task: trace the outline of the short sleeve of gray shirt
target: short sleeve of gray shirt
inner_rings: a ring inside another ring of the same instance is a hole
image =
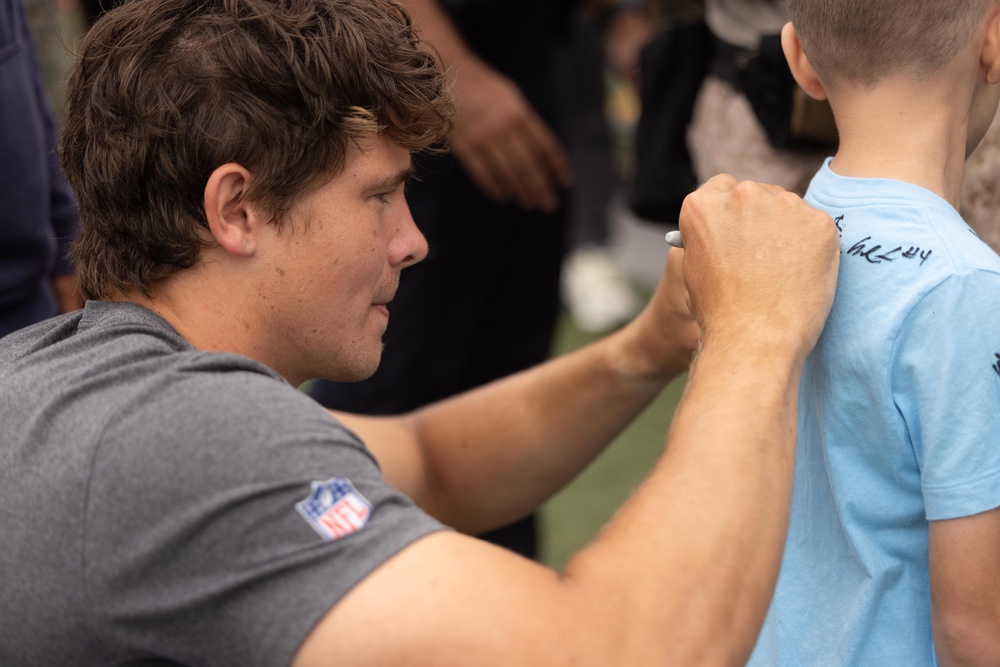
[[[141,664],[158,660],[194,665],[287,666],[309,631],[346,592],[379,565],[417,538],[442,527],[386,483],[368,450],[320,406],[263,367],[240,357],[193,351],[150,312],[131,309],[125,318],[132,333],[111,332],[112,347],[100,342],[85,346],[89,360],[86,373],[63,375],[60,415],[77,414],[72,423],[77,445],[41,457],[57,464],[48,479],[66,474],[58,465],[77,466],[82,477],[78,522],[65,540],[80,540],[64,575],[67,599],[79,602],[66,610],[84,616],[77,643],[93,661],[76,656],[73,664]],[[67,426],[57,417],[49,429],[50,441],[66,440]],[[47,354],[39,354],[35,365],[47,364]],[[76,385],[90,386],[91,392],[78,392]],[[66,361],[67,352],[50,357]]]

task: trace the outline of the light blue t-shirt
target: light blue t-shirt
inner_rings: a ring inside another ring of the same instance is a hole
[[[978,239],[947,201],[918,186],[892,180],[845,178],[832,172],[829,159],[812,182],[805,200],[834,217],[841,235],[841,260],[835,303],[817,346],[806,362],[799,397],[799,438],[789,535],[776,593],[751,660],[751,666],[923,666],[936,664],[931,632],[928,560],[928,521],[973,515],[1000,506],[1000,257]]]

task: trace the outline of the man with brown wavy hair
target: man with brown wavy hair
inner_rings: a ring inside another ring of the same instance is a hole
[[[467,394],[392,419],[330,414],[295,386],[310,378],[360,379],[374,372],[401,271],[428,252],[403,196],[413,151],[434,147],[448,130],[452,107],[430,55],[419,46],[407,15],[394,0],[134,0],[106,14],[86,37],[72,81],[63,159],[81,201],[82,235],[75,251],[88,301],[83,311],[45,321],[0,340],[0,665],[579,665],[737,663],[747,656],[773,587],[787,518],[798,373],[830,307],[837,259],[833,222],[778,189],[718,177],[692,196],[681,222],[687,248],[683,268],[698,326],[687,311],[679,249],[671,257],[662,287],[636,321],[588,348]],[[701,347],[662,462],[606,532],[559,573],[469,536],[525,516],[590,462],[689,362],[701,329]]]
[[[168,0],[151,9],[147,4],[121,9],[112,21],[98,22],[85,42],[72,80],[62,147],[63,165],[80,200],[80,213],[88,223],[73,252],[81,268],[80,284],[87,298],[107,299],[117,293],[135,291],[148,296],[156,284],[178,270],[193,267],[205,246],[209,229],[203,202],[206,177],[220,164],[237,163],[254,175],[241,198],[264,210],[279,230],[302,193],[344,168],[350,152],[362,140],[378,135],[409,151],[423,150],[441,141],[451,127],[451,106],[432,58],[419,48],[403,10],[387,2],[292,3],[286,12],[274,12],[270,2],[222,2],[214,12],[187,0]],[[233,30],[243,20],[251,29]]]

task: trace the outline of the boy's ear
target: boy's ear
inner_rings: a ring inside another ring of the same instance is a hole
[[[248,170],[236,163],[227,163],[216,168],[207,181],[204,196],[204,206],[209,229],[214,240],[229,254],[239,256],[247,256],[253,253],[256,245],[255,233],[256,229],[254,213],[247,204],[244,196],[252,177]]]
[[[981,62],[985,69],[987,82],[994,85],[1000,83],[1000,8],[994,8],[989,17],[981,58]]]
[[[804,52],[797,34],[792,23],[790,22],[784,25],[781,34],[782,49],[794,78],[803,91],[811,97],[818,100],[826,99],[827,95],[824,87]]]

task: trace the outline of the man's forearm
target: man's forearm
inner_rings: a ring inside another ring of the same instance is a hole
[[[694,367],[668,438],[667,450],[647,480],[594,543],[569,562],[564,575],[575,605],[600,604],[592,612],[622,619],[619,627],[634,629],[634,636],[603,635],[607,641],[623,641],[646,647],[669,647],[668,653],[650,656],[645,664],[696,664],[716,651],[707,664],[743,664],[763,620],[777,576],[787,523],[794,459],[797,388],[805,350],[789,355],[799,341],[783,340],[778,333],[755,344],[744,339],[740,345],[708,341]],[[613,431],[638,413],[669,379],[631,376],[610,360],[620,348],[614,338],[449,402],[433,406],[415,419],[426,419],[421,437],[426,443],[459,441],[459,447],[439,450],[456,487],[466,486],[465,510],[455,522],[470,521],[478,512],[496,513],[475,501],[476,494],[494,497],[497,507],[529,501],[538,486],[557,486],[576,473],[558,460],[572,457],[580,468],[597,453]],[[528,481],[517,491],[501,485],[490,494],[482,494],[482,485],[509,478],[515,468],[528,460]],[[635,656],[642,652],[634,646],[593,646],[599,654]],[[665,643],[650,635],[671,626],[680,641]],[[472,441],[455,436],[464,429],[491,434],[485,441]],[[462,416],[466,411],[487,416],[473,427]],[[544,397],[562,385],[564,404]],[[536,469],[547,469],[550,480],[531,478]],[[595,392],[579,391],[579,383],[592,384]],[[648,583],[641,587],[630,586],[639,577]],[[508,493],[521,494],[521,500],[503,496]],[[475,456],[461,449],[476,447]],[[455,466],[454,457],[469,462]]]
[[[796,401],[803,354],[790,359],[776,342],[759,347],[706,347],[696,363],[669,434],[666,453],[645,483],[595,543],[570,562],[565,573],[583,586],[606,586],[604,615],[635,615],[624,624],[650,633],[669,626],[676,640],[667,647],[642,633],[633,638],[639,645],[660,646],[666,653],[649,656],[644,664],[745,664],[765,615],[776,580],[786,531],[794,462]],[[632,578],[647,582],[624,599],[615,592]],[[608,563],[621,564],[622,573],[609,569]]]
[[[432,497],[414,498],[430,513],[465,532],[478,533],[528,514],[582,471],[658,394],[667,383],[687,367],[680,362],[671,372],[649,375],[633,367],[620,355],[629,333],[622,330],[600,342],[486,386],[420,410],[403,418],[421,450],[426,479],[433,480]]]
[[[360,435],[379,460],[386,478],[431,514],[460,529],[474,534],[502,525],[531,512],[580,472],[650,403],[669,381],[688,369],[700,333],[688,309],[682,274],[683,252],[672,251],[662,281],[643,312],[622,329],[586,347],[510,377],[398,418],[366,418],[353,415],[337,415]]]
[[[666,453],[642,486],[593,543],[575,556],[561,575],[455,533],[439,533],[407,549],[403,555],[379,570],[340,617],[339,632],[329,632],[331,651],[344,636],[362,632],[349,624],[359,609],[381,609],[385,599],[410,600],[399,613],[393,641],[365,647],[354,664],[456,664],[455,647],[462,646],[464,664],[593,665],[744,665],[762,621],[777,577],[787,520],[794,455],[795,398],[802,358],[788,356],[788,346],[776,341],[736,348],[707,344],[694,368],[668,439]],[[422,605],[431,595],[438,602]]]

